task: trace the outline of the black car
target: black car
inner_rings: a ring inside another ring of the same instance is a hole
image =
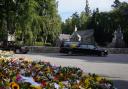
[[[8,42],[2,42],[0,45],[0,50],[9,51],[13,51],[18,54],[21,53],[25,54],[28,53],[29,50],[28,47],[18,45],[17,46],[15,42],[11,41],[6,41]]]
[[[70,55],[73,54],[78,54],[91,55],[105,56],[109,55],[108,54],[108,51],[104,49],[101,49],[95,46],[96,45],[88,44],[81,44],[78,42],[73,43],[71,42],[66,42],[63,44],[64,45],[60,47],[60,53],[65,53]]]

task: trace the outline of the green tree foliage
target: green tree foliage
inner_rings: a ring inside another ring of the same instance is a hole
[[[118,22],[121,27],[121,29],[124,35],[124,40],[128,45],[128,3],[124,2],[122,3],[121,3],[120,7],[117,9],[116,9],[114,13],[118,14],[118,19],[117,17]]]
[[[119,0],[115,0],[113,5],[111,6],[114,8],[118,8],[120,6],[121,2]]]
[[[43,34],[39,36],[38,39],[39,40],[43,40],[45,42],[51,42],[53,43],[56,39],[58,36],[60,32],[61,26],[61,21],[60,17],[57,12],[58,12],[57,9],[57,5],[56,0],[43,0],[40,2],[41,1],[37,2],[40,4],[39,13],[40,16],[42,20],[41,24],[42,22],[41,27],[41,33],[39,34]]]
[[[62,28],[62,33],[68,34],[72,34],[74,32],[75,26],[76,26],[78,30],[85,30],[92,27],[90,27],[91,25],[90,24],[92,20],[91,19],[91,11],[89,5],[88,0],[86,0],[85,9],[85,11],[83,11],[79,14],[76,12],[72,14],[71,18],[66,19],[65,22],[62,23],[62,27],[61,30]]]
[[[75,26],[77,26],[79,30],[80,23],[79,25],[80,22],[79,15],[76,11],[74,14],[73,12],[73,16],[72,14],[71,18],[66,19],[65,22],[62,23],[62,28],[61,26],[62,30],[62,33],[67,34],[72,34],[75,28]]]
[[[94,13],[93,17],[94,15],[93,19],[94,17],[93,21],[94,19],[93,25],[94,23],[93,27],[94,25],[93,29],[94,27],[94,33],[95,41],[101,46],[105,46],[112,41],[114,29],[113,21],[111,15],[111,13],[101,12],[99,13]]]
[[[78,30],[86,30],[88,27],[90,20],[90,15],[87,15],[84,11],[80,13],[80,16],[76,11],[71,17],[71,18],[66,19],[65,22],[62,23],[62,33],[67,34],[72,34],[74,32],[75,26],[76,26]]]
[[[72,16],[72,26],[75,27],[75,24],[79,29],[79,22],[80,24],[79,19],[79,15],[76,11]]]
[[[0,15],[0,22],[1,26],[0,27],[0,31],[4,31],[2,35],[1,33],[0,36],[7,37],[7,35],[3,35],[4,33],[8,34],[8,31],[10,34],[14,34],[15,33],[17,40],[17,41],[21,41],[25,44],[31,45],[35,43],[37,41],[43,41],[44,43],[51,42],[49,43],[54,43],[54,42],[57,38],[60,32],[61,26],[61,20],[59,14],[58,16],[57,5],[56,0],[2,0],[4,1],[0,1],[0,9],[1,10]],[[2,18],[3,17],[5,18]]]
[[[39,26],[40,28],[39,23],[40,25],[39,20],[40,19],[36,11],[36,8],[38,8],[38,3],[36,1],[32,0],[28,0],[22,1],[22,0],[18,2],[18,6],[17,10],[18,8],[17,12],[18,10],[17,15],[16,30],[16,36],[18,40],[24,42],[26,44],[32,44],[33,41],[36,41],[32,38],[36,38],[37,33],[40,29]]]
[[[80,30],[86,30],[88,21],[89,21],[89,14],[88,16],[85,12],[81,12],[80,17],[80,24],[79,22],[80,26]]]
[[[72,25],[72,19],[69,18],[65,20],[65,24],[63,21],[61,28],[62,28],[62,33],[65,34],[72,34],[73,30],[74,32],[74,27]]]
[[[11,0],[1,0],[0,3],[0,32],[1,30],[0,38],[1,36],[0,40],[7,40],[7,33],[11,33],[10,34],[14,33],[15,25],[15,9],[16,11],[15,6],[16,6],[14,2]]]
[[[90,15],[91,11],[90,9],[88,0],[86,0],[85,11],[86,15]]]
[[[96,19],[93,19],[93,22],[95,22],[93,26],[95,27],[93,27],[95,30],[95,34],[94,34],[96,42],[100,45],[104,46],[111,42],[112,40],[114,31],[118,29],[120,26],[121,28],[121,29],[124,35],[124,41],[128,44],[128,20],[127,16],[128,18],[128,3],[124,2],[120,2],[119,0],[115,0],[114,3],[115,4],[111,6],[115,8],[113,10],[109,12],[105,12],[95,13],[96,14],[91,17]]]

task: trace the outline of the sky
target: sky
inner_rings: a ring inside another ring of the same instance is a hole
[[[86,4],[86,0],[57,0],[58,2],[58,11],[62,19],[62,21],[63,21],[68,18],[71,17],[72,14],[76,12],[80,13],[80,12],[84,11],[85,6]],[[112,9],[111,6],[113,4],[114,0],[88,0],[89,2],[89,6],[91,10],[94,10],[95,8],[99,8],[100,11],[110,11]],[[121,2],[124,1],[128,2],[128,0],[120,0]]]

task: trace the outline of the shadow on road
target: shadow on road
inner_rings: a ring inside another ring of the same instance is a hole
[[[117,89],[128,89],[128,81],[122,80],[113,80],[114,84]]]
[[[38,55],[48,57],[59,58],[63,58],[63,60],[66,59],[72,59],[70,60],[76,59],[83,60],[88,62],[103,63],[108,63],[106,62],[111,63],[115,63],[124,64],[128,64],[128,54],[109,54],[109,55],[105,57],[94,56],[90,56],[86,55],[88,56],[82,55],[74,55],[70,56],[65,54],[53,53],[29,53],[29,55]]]

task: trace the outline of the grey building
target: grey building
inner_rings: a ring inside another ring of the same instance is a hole
[[[70,38],[70,41],[76,41],[74,42],[78,41],[84,44],[94,44],[95,43],[94,38],[94,30],[92,29],[87,29],[89,30],[81,31],[74,31]]]

